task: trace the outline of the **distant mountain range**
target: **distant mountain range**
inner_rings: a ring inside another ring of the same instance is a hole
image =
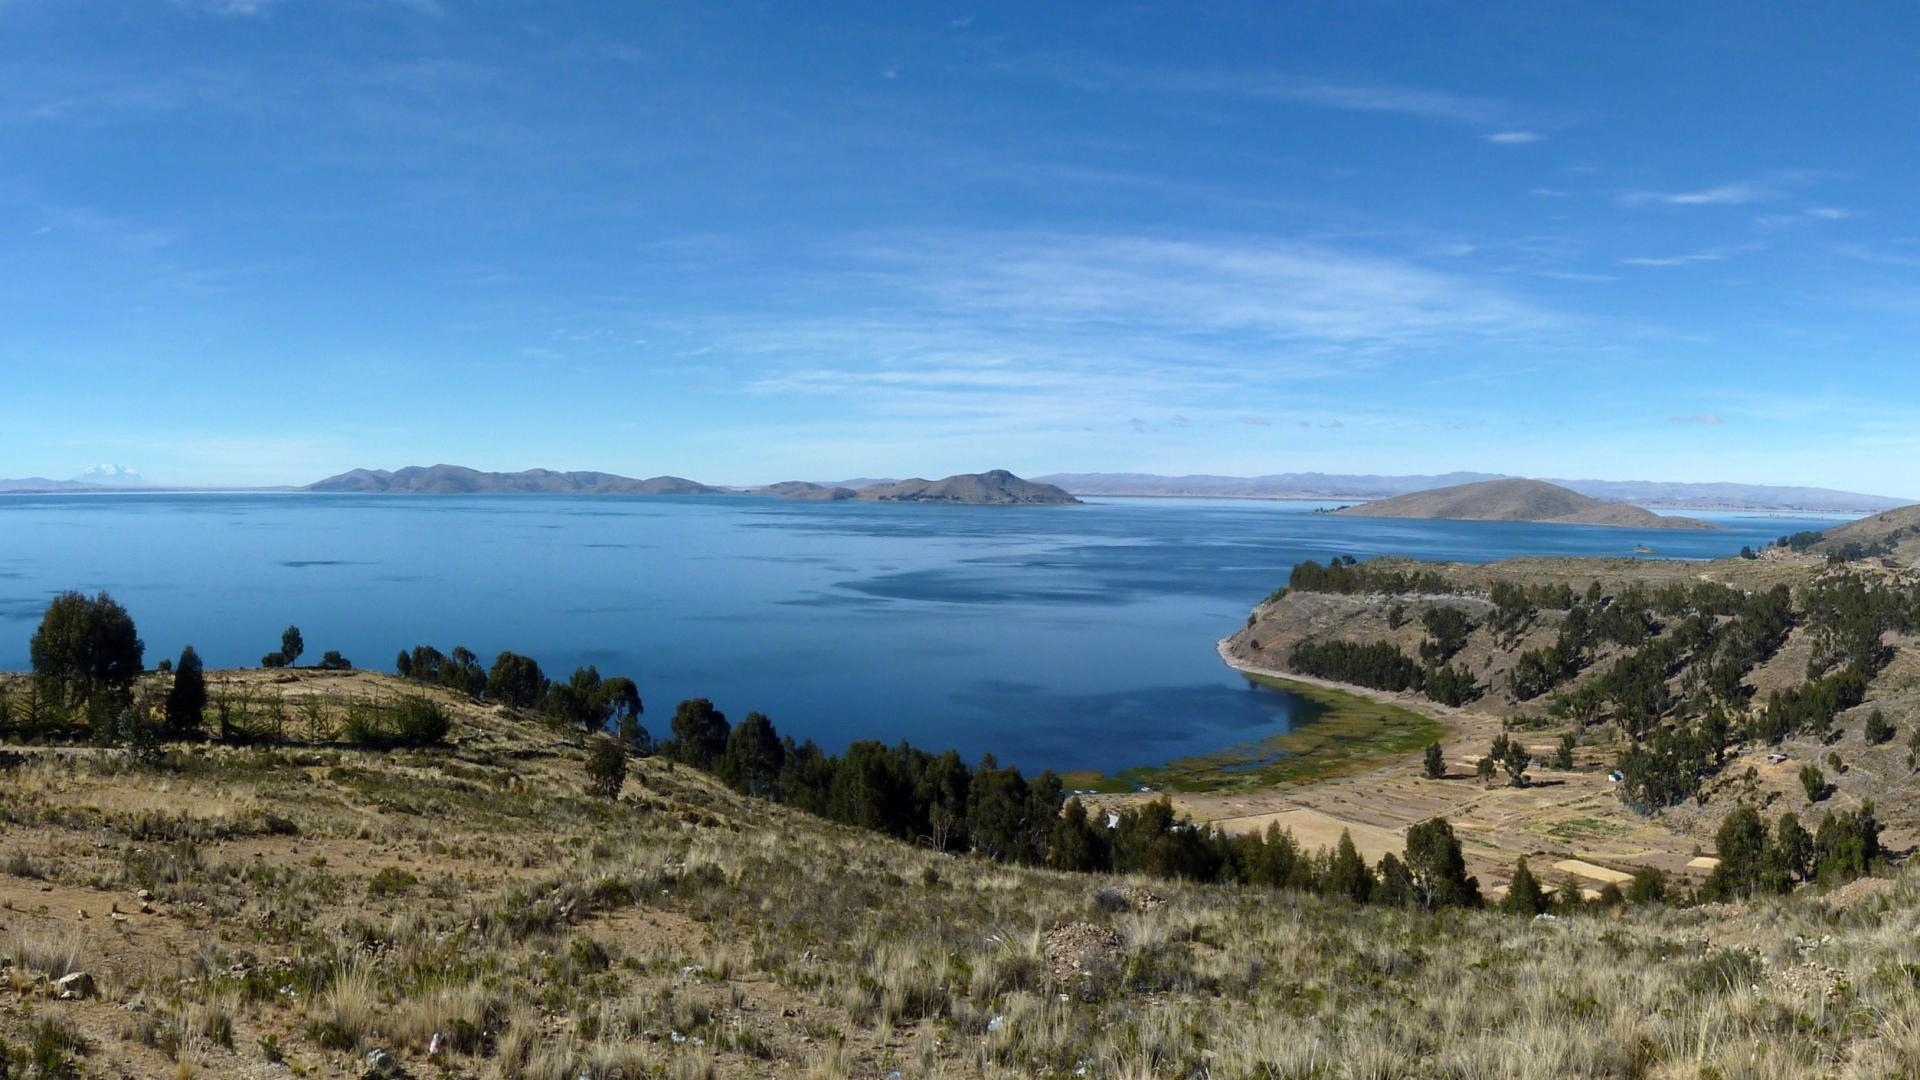
[[[722,495],[730,491],[670,475],[639,479],[598,472],[558,472],[541,468],[503,474],[444,464],[427,467],[412,466],[393,471],[356,469],[308,485],[304,491],[327,493],[430,494],[548,493],[553,494]],[[984,505],[1072,504],[1080,501],[1056,486],[1030,482],[1001,469],[981,473],[955,475],[936,481],[916,479],[875,483],[856,489],[849,486],[792,481],[744,491],[795,500],[818,501],[859,500]]]
[[[1718,527],[1692,518],[1660,515],[1638,506],[1599,500],[1551,483],[1524,479],[1499,479],[1411,493],[1332,511],[1339,515],[1434,520],[1503,521],[1682,530],[1713,529]]]
[[[148,487],[145,479],[131,469],[117,465],[96,465],[85,470],[79,475],[67,480],[56,480],[43,477],[33,477],[0,479],[0,492],[15,493],[50,492],[88,490],[115,490],[142,489]]]
[[[664,476],[638,479],[598,472],[556,472],[542,468],[509,473],[479,471],[470,468],[443,464],[429,467],[410,466],[395,471],[356,469],[310,484],[305,491],[337,493],[471,494],[516,493],[685,495],[721,494],[723,490],[678,477]]]
[[[1039,481],[1055,484],[1077,495],[1280,498],[1372,500],[1490,480],[1516,479],[1508,475],[1467,472],[1427,475],[1332,474],[1309,472],[1243,477],[1211,475],[1166,476],[1134,473],[1064,473],[1035,477]],[[1548,482],[1602,501],[1668,508],[1747,510],[1792,510],[1822,512],[1874,512],[1909,505],[1913,500],[1818,488],[1722,483],[1683,483],[1555,479]]]

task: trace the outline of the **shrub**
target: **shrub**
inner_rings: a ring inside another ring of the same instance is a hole
[[[1810,763],[1802,766],[1798,776],[1811,803],[1821,801],[1827,795],[1827,787],[1823,772],[1816,766]]]
[[[1890,741],[1896,733],[1896,729],[1880,709],[1874,708],[1866,719],[1863,731],[1864,738],[1869,745],[1876,745]]]
[[[451,717],[440,705],[424,697],[406,697],[389,704],[358,703],[350,707],[342,734],[345,741],[373,749],[431,746],[442,742],[451,729]]]
[[[618,799],[628,771],[627,747],[617,739],[602,733],[590,740],[586,764],[590,790],[595,794],[610,799]]]

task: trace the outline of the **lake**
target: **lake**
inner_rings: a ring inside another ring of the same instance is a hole
[[[1483,561],[1521,554],[1627,555],[1643,543],[1664,557],[1711,558],[1839,519],[1781,515],[1703,514],[1727,528],[1704,532],[1330,517],[1300,502],[1100,498],[1078,507],[975,507],[787,502],[761,497],[372,496],[254,493],[0,496],[0,671],[27,668],[30,637],[51,595],[66,589],[109,590],[136,618],[151,666],[191,642],[211,667],[256,665],[290,622],[303,628],[309,662],[336,648],[360,666],[390,670],[396,652],[416,644],[528,653],[558,678],[584,663],[637,680],[652,730],[661,735],[677,700],[705,695],[733,719],[761,710],[782,730],[835,750],[860,737],[994,755],[1025,768],[1113,770],[1227,748],[1283,731],[1302,706],[1291,694],[1253,685],[1220,663],[1214,648],[1301,561],[1343,554]]]

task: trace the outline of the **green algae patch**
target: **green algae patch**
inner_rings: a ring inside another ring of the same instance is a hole
[[[1397,756],[1417,753],[1445,734],[1444,722],[1405,708],[1325,688],[1277,678],[1247,674],[1249,681],[1288,692],[1302,703],[1288,732],[1206,754],[1179,759],[1158,765],[1132,767],[1109,775],[1089,770],[1062,774],[1063,785],[1070,791],[1116,793],[1146,790],[1193,793],[1259,789],[1323,779],[1373,768]]]

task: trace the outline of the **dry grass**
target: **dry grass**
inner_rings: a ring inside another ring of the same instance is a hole
[[[335,749],[182,752],[156,768],[133,768],[112,754],[36,759],[0,777],[7,847],[44,877],[0,875],[0,952],[11,974],[0,991],[0,1037],[19,1059],[49,1016],[71,1025],[90,1047],[78,1059],[89,1075],[268,1075],[273,1057],[306,1075],[347,1075],[376,1046],[424,1076],[435,1033],[450,1075],[484,1077],[1127,1077],[1873,1077],[1910,1075],[1920,1055],[1920,882],[1905,880],[1838,911],[1807,895],[1746,908],[1646,909],[1533,922],[1468,911],[1431,916],[1254,890],[1153,883],[1166,902],[1144,909],[1094,895],[1117,881],[1015,869],[920,850],[739,798],[684,770],[642,761],[618,806],[587,795],[579,749],[539,725],[468,707],[456,750],[378,755]],[[1049,930],[1084,923],[1115,944],[1105,962],[1058,975],[1047,954]],[[31,975],[80,968],[101,981],[100,1001],[51,1002]]]

